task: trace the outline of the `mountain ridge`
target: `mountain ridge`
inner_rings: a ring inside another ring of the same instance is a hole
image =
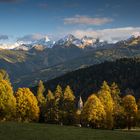
[[[29,86],[29,87],[37,84],[37,83],[40,79],[44,81],[49,80],[58,76],[60,76],[66,73],[80,68],[85,67],[92,65],[101,63],[107,60],[108,61],[114,61],[117,59],[127,57],[125,58],[140,57],[140,38],[134,38],[130,40],[127,43],[123,41],[115,44],[105,44],[101,47],[93,48],[95,47],[87,47],[84,49],[77,47],[76,46],[72,44],[68,47],[62,46],[58,46],[51,48],[45,48],[45,50],[43,46],[38,46],[38,45],[31,49],[27,51],[19,50],[3,50],[5,49],[0,50],[0,68],[7,70],[7,71],[10,75],[12,84],[14,85],[14,88],[25,86]]]

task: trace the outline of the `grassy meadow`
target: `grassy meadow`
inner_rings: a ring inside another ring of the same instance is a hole
[[[82,128],[71,126],[64,126],[56,125],[44,124],[26,123],[21,123],[7,122],[3,122],[5,123],[0,123],[0,140],[140,140],[140,131],[136,130],[138,131],[116,130],[101,130],[86,128]]]

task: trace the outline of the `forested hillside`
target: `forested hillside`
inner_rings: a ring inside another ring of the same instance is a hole
[[[124,94],[129,91],[137,97],[140,97],[140,58],[136,58],[128,59],[124,58],[124,59],[117,60],[114,62],[107,62],[107,61],[103,63],[91,66],[90,67],[77,70],[64,75],[64,76],[59,77],[44,83],[47,90],[48,89],[54,90],[56,86],[58,84],[65,88],[66,85],[70,85],[76,95],[77,96],[82,95],[83,98],[86,98],[91,94],[98,90],[103,81],[106,80],[110,85],[112,82],[116,82],[119,86],[121,90],[122,94]],[[37,88],[33,88],[34,91]]]

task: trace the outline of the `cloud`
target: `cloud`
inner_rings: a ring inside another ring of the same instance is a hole
[[[105,40],[109,42],[117,42],[117,41],[126,39],[133,35],[137,36],[140,35],[140,27],[125,27],[121,28],[114,28],[108,29],[98,30],[90,29],[82,30],[78,30],[72,31],[72,35],[73,34],[78,37],[80,38],[86,35],[92,37],[96,38],[100,38],[101,40]]]
[[[8,40],[9,39],[8,35],[0,35],[0,40]]]
[[[95,18],[87,16],[83,16],[77,15],[76,16],[69,18],[65,18],[64,20],[64,24],[75,24],[90,25],[97,25],[95,26],[99,25],[102,25],[113,21],[113,19],[105,17],[101,18]]]
[[[34,41],[39,40],[45,37],[45,35],[39,34],[29,34],[31,35],[26,35],[22,37],[17,39],[17,41],[27,42],[31,42]]]

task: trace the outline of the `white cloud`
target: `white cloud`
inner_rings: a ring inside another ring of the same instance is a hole
[[[76,16],[68,18],[65,18],[64,20],[64,24],[77,24],[92,25],[97,25],[95,26],[99,25],[102,25],[113,21],[113,19],[105,17],[101,18],[95,18],[87,16],[83,16],[77,15]]]
[[[36,41],[41,39],[47,36],[40,34],[29,34],[31,35],[26,35],[17,39],[17,41],[30,42]]]
[[[96,30],[90,29],[82,30],[78,30],[72,31],[72,35],[73,34],[78,37],[80,38],[86,35],[89,36],[97,38],[100,38],[102,40],[106,40],[110,42],[116,42],[120,40],[126,39],[133,35],[138,36],[140,35],[140,27],[126,27],[122,28],[114,28],[110,29]]]

